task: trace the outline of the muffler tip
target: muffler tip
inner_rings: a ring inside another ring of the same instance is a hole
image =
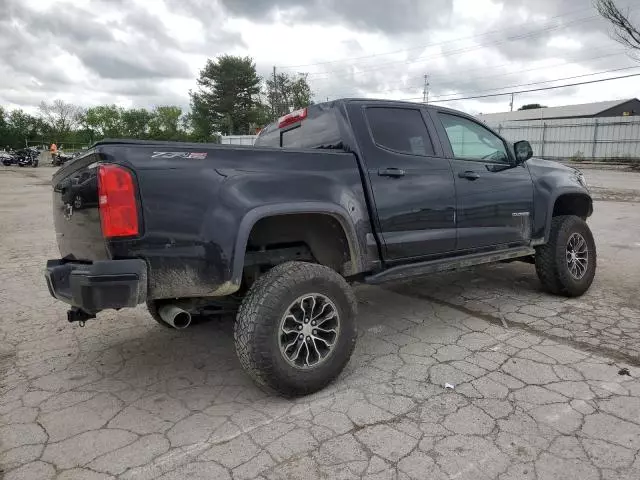
[[[165,305],[158,310],[158,312],[163,321],[171,326],[176,329],[185,329],[190,325],[191,321],[191,317],[190,313],[174,305]]]

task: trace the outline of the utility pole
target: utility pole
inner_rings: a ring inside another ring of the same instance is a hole
[[[511,111],[513,111],[514,103],[514,95],[516,94],[512,93],[511,93],[510,110]]]
[[[274,120],[277,116],[277,82],[276,67],[274,64],[273,69],[273,81],[272,104],[272,111]]]
[[[428,103],[429,91],[429,89],[428,74],[425,74],[424,77],[423,99],[423,103]]]

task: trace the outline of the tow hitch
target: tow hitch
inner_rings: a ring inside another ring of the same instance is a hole
[[[84,327],[86,321],[90,319],[96,318],[96,315],[87,312],[77,307],[74,307],[67,311],[67,317],[69,323],[78,322],[81,327]]]

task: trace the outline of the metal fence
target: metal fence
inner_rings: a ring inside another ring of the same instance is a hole
[[[527,140],[531,143],[535,156],[551,159],[593,160],[597,161],[616,160],[640,160],[640,117],[604,117],[596,118],[520,121],[493,123],[489,120],[484,122],[510,141]]]
[[[233,135],[229,136],[221,136],[220,143],[222,144],[245,145],[252,145],[257,137],[256,135]]]

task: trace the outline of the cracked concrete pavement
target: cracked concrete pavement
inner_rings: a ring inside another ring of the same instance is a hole
[[[258,389],[241,370],[233,349],[231,321],[202,323],[180,332],[158,327],[143,308],[101,314],[84,328],[66,323],[66,306],[50,298],[42,274],[45,259],[58,257],[50,213],[49,168],[24,169],[0,169],[0,305],[0,465],[5,479],[69,480],[146,479],[351,479],[568,479],[637,480],[640,470],[640,203],[597,201],[591,223],[599,250],[599,269],[589,294],[579,299],[558,298],[542,293],[532,265],[520,263],[501,264],[382,288],[362,286],[356,288],[360,304],[358,346],[344,374],[325,390],[298,400],[285,400]],[[598,184],[598,171],[585,172],[596,189],[628,188],[640,195],[637,178],[614,177],[621,185]],[[618,374],[625,367],[630,375]]]

